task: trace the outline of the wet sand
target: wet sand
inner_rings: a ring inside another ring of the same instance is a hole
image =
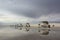
[[[37,30],[38,29],[34,28],[30,29],[30,31],[28,32],[24,30],[20,30],[11,28],[5,28],[1,30],[0,31],[0,40],[60,40],[60,27],[54,27],[56,28],[52,28],[52,29],[49,34],[50,35],[43,35],[45,36],[41,35],[40,34]]]

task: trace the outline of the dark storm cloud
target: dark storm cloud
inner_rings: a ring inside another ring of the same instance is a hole
[[[2,5],[1,6],[0,8],[6,9],[10,11],[15,12],[15,14],[20,15],[21,14],[25,16],[33,18],[37,18],[43,15],[48,15],[53,13],[54,14],[58,13],[56,14],[60,13],[60,0],[7,0],[3,1],[5,0],[0,0]]]

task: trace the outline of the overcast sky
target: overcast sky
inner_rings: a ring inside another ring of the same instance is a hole
[[[9,22],[7,23],[12,22],[24,22],[22,23],[27,22],[33,22],[46,20],[51,21],[60,21],[60,0],[0,0],[0,22]]]

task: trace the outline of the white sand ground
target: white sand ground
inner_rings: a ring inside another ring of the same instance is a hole
[[[37,27],[36,29],[37,26],[31,27],[30,31],[29,32],[25,31],[24,27],[23,30],[16,29],[12,27],[5,27],[1,29],[0,30],[0,40],[60,40],[60,26],[59,28],[60,25],[59,24],[55,24],[55,27],[51,29],[53,30],[50,31],[50,34],[46,36],[40,36],[40,32],[39,34]],[[34,23],[34,25],[35,25],[35,24]]]
[[[53,27],[60,27],[60,23],[49,23],[49,24],[52,28],[52,25],[56,25]],[[38,27],[38,24],[31,24],[32,27]]]

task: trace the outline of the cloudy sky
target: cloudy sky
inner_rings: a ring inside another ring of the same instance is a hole
[[[0,22],[10,23],[13,22],[19,22],[23,23],[28,22],[37,22],[45,20],[52,21],[60,21],[60,0],[0,0]]]

